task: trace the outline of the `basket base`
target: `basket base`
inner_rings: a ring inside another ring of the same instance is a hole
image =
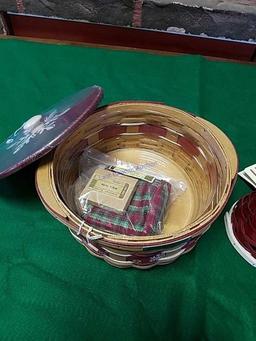
[[[72,236],[82,245],[83,245],[90,254],[98,258],[102,259],[109,264],[115,267],[122,268],[126,268],[149,269],[161,265],[166,265],[172,263],[176,260],[181,256],[193,250],[197,243],[198,239],[197,239],[192,242],[188,242],[185,247],[175,251],[165,252],[156,253],[155,255],[151,255],[151,257],[145,257],[145,255],[139,255],[134,254],[132,260],[126,260],[124,256],[124,258],[116,257],[115,253],[111,254],[107,250],[101,249],[101,250],[88,243],[84,238],[77,235],[70,229]]]

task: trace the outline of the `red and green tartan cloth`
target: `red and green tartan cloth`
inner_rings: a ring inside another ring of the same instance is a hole
[[[155,180],[151,183],[141,180],[139,180],[133,197],[126,211],[127,212],[118,213],[112,210],[87,203],[82,217],[87,224],[93,227],[121,234],[139,236],[153,235],[161,232],[165,213],[170,201],[171,191],[172,188],[170,184],[162,180]]]

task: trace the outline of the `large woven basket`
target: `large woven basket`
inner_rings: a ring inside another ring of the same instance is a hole
[[[101,108],[95,112],[63,143],[57,147],[56,151],[46,158],[37,170],[36,179],[37,189],[42,201],[49,212],[63,223],[68,226],[73,234],[91,253],[104,259],[113,265],[123,267],[135,266],[145,268],[160,264],[166,264],[192,249],[201,235],[207,230],[215,219],[220,215],[230,195],[235,182],[237,171],[237,156],[233,145],[223,132],[209,122],[178,109],[157,103],[137,102],[124,102],[110,105]],[[98,230],[92,226],[86,225],[77,214],[72,198],[72,186],[78,176],[78,164],[79,156],[88,145],[125,161],[142,164],[154,161],[155,171],[183,180],[187,185],[187,190],[172,204],[162,234],[153,236],[139,237],[120,235]]]

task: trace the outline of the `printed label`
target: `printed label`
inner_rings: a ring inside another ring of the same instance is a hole
[[[118,174],[109,170],[100,168],[95,171],[90,180],[84,189],[79,198],[80,202],[84,209],[86,209],[86,205],[90,204],[94,204],[100,206],[105,206],[114,210],[119,211],[124,211],[128,206],[136,188],[138,180],[129,177],[124,175]]]
[[[91,181],[89,185],[89,188],[93,189],[99,192],[105,193],[114,197],[119,198],[124,198],[124,197],[126,193],[129,188],[129,184],[120,182],[120,178],[119,181],[115,181],[114,177],[112,176],[108,179],[104,179],[103,180],[101,176],[95,176]]]

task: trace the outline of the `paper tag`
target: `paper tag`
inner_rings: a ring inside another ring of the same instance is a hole
[[[105,206],[118,211],[124,211],[128,206],[136,188],[137,180],[123,175],[117,174],[109,170],[98,168],[94,173],[86,186],[81,194],[79,199],[81,204],[84,205],[88,202],[101,206]]]
[[[242,171],[238,173],[240,177],[241,177],[249,183],[255,188],[256,188],[256,164],[253,165],[246,168]]]
[[[155,179],[156,178],[152,176],[136,170],[127,169],[120,167],[116,166],[112,166],[107,169],[109,169],[115,172],[120,174],[127,175],[127,176],[142,180],[146,181],[150,183],[153,183]]]

